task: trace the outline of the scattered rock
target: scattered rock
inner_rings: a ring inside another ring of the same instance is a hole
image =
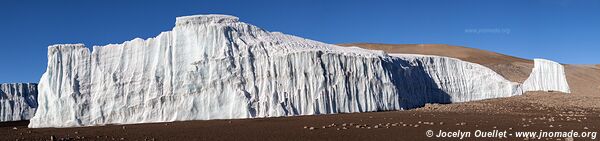
[[[438,109],[439,105],[438,107],[438,104],[436,104],[426,103],[424,107],[421,109],[430,110],[434,110]]]

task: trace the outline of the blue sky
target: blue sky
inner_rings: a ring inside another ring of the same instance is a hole
[[[238,16],[242,21],[256,25],[270,31],[278,31],[328,43],[370,42],[375,43],[435,43],[465,46],[498,52],[524,58],[534,58],[539,57],[572,64],[600,64],[600,1],[594,0],[417,0],[362,1],[304,0],[299,1],[289,0],[200,0],[181,1],[173,0],[166,1],[106,0],[99,1],[54,0],[50,1],[18,0],[1,0],[0,5],[0,56],[2,60],[0,67],[0,83],[9,82],[37,82],[46,68],[47,45],[62,43],[83,43],[89,46],[123,42],[137,37],[146,38],[155,36],[162,31],[170,30],[174,25],[175,17],[196,14],[226,14]]]

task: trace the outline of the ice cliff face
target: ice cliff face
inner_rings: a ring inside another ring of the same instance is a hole
[[[402,67],[399,69],[395,69],[403,72],[395,74],[405,75],[398,78],[409,78],[396,86],[400,89],[409,89],[419,88],[415,91],[404,91],[400,92],[401,97],[408,97],[418,95],[436,93],[431,91],[433,89],[439,89],[440,95],[449,95],[449,102],[465,102],[492,98],[507,97],[523,94],[523,92],[520,84],[507,80],[497,73],[487,67],[477,64],[468,62],[453,58],[428,55],[404,54],[392,54],[395,58],[395,62],[402,62],[406,61],[408,64],[393,65]],[[424,98],[430,100],[425,103],[443,102],[431,97],[425,96]],[[426,79],[432,82],[423,82],[422,79]],[[426,84],[433,84],[430,86],[423,86]],[[409,98],[412,102],[416,98]],[[419,75],[413,75],[418,73],[422,73]]]
[[[421,106],[427,103],[450,103],[509,96],[522,94],[519,85],[508,81],[486,67],[446,57],[414,55],[398,55],[390,56],[380,51],[341,47],[274,32],[269,32],[252,25],[241,22],[236,17],[221,15],[201,15],[197,16],[178,17],[173,30],[161,33],[157,37],[144,40],[136,39],[124,43],[93,47],[92,53],[81,44],[55,45],[49,47],[47,71],[40,80],[39,109],[28,127],[64,127],[173,121],[184,120],[228,119],[361,112],[404,109]]]
[[[0,122],[11,121],[29,120],[34,114],[38,104],[36,99],[38,94],[37,89],[37,85],[29,83],[15,83],[11,84],[0,84]]]
[[[534,67],[531,74],[528,78],[523,84],[523,89],[526,91],[557,91],[566,93],[570,93],[570,89],[566,79],[566,76],[564,71],[564,67],[560,64],[549,60],[541,59],[534,59]]]

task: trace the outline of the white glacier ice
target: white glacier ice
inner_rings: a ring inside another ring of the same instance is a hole
[[[434,83],[426,83],[414,80],[418,79],[416,78],[404,81],[410,83],[407,85],[400,85],[399,88],[408,88],[415,87],[412,85],[434,84],[436,85],[427,87],[434,87],[441,90],[444,93],[450,96],[450,102],[465,102],[492,98],[507,97],[518,95],[521,95],[523,92],[520,84],[515,82],[511,82],[492,70],[484,66],[474,63],[468,62],[453,58],[429,55],[405,54],[390,54],[393,56],[404,61],[408,61],[414,67],[418,68],[420,70],[410,69],[398,69],[406,72],[413,73],[416,71],[424,71],[427,76],[416,76],[431,79]],[[424,90],[418,90],[420,91],[404,92],[400,92],[402,97],[406,97],[410,95],[422,94]],[[411,77],[409,76],[401,76],[404,78]],[[431,102],[439,102],[439,100],[435,100]],[[404,94],[409,94],[406,96],[402,96]]]
[[[564,67],[560,64],[556,62],[548,60],[542,59],[534,59],[534,67],[530,75],[527,80],[523,84],[523,91],[555,91],[567,93],[570,93],[570,89],[565,74]]]
[[[0,122],[12,121],[29,120],[34,114],[37,107],[37,84],[29,83],[12,83],[10,84],[0,84]]]
[[[170,31],[160,33],[157,37],[144,40],[139,38],[120,44],[112,44],[104,46],[94,46],[92,52],[82,44],[50,45],[48,55],[48,66],[39,83],[39,107],[28,127],[65,127],[192,120],[250,118],[395,110],[418,107],[428,103],[441,103],[462,102],[523,94],[520,85],[507,80],[490,69],[480,65],[446,57],[403,54],[389,55],[381,51],[336,46],[276,32],[269,32],[252,25],[240,22],[237,17],[222,15],[198,15],[177,18],[175,27]]]

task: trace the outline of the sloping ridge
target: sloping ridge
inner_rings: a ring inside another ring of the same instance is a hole
[[[381,50],[390,53],[400,53],[423,54],[444,56],[451,57],[483,65],[495,71],[506,78],[514,82],[518,82],[523,83],[528,78],[534,67],[534,61],[478,49],[459,46],[455,46],[442,44],[390,44],[368,43],[350,43],[346,44],[338,44],[341,46],[355,46],[368,49]],[[571,94],[583,96],[600,96],[600,65],[577,65],[563,64],[566,78],[571,90]]]
[[[398,53],[419,54],[443,56],[455,58],[483,65],[493,70],[509,80],[522,83],[527,79],[533,68],[533,61],[525,59],[502,54],[479,49],[460,46],[455,46],[443,44],[392,44],[370,43],[350,43],[346,44],[337,44],[341,46],[355,46],[375,50],[381,50],[390,53]]]

